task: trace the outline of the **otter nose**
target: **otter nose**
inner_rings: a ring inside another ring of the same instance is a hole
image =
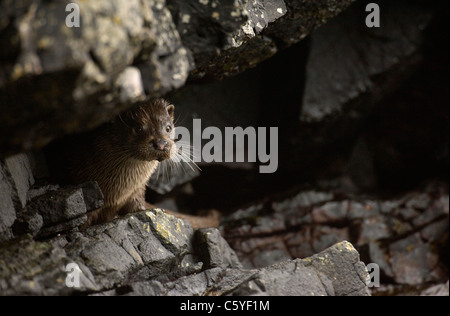
[[[158,150],[165,151],[168,147],[169,143],[165,140],[164,139],[160,139],[155,142],[154,143],[155,148]]]

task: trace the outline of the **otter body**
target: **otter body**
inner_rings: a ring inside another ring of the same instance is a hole
[[[89,181],[96,181],[99,185],[104,196],[104,203],[103,207],[88,213],[88,221],[83,225],[85,227],[111,220],[117,216],[146,209],[145,195],[146,183],[161,161],[172,158],[176,151],[176,146],[174,142],[175,135],[173,121],[174,106],[162,99],[144,103],[135,108],[124,113],[110,122],[92,131],[65,141],[62,145],[65,158],[63,162],[65,171],[63,176],[72,183],[83,183]]]

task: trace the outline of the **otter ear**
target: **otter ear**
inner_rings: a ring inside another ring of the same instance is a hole
[[[174,107],[175,109],[174,105],[170,104],[166,106],[166,108],[169,115],[173,120],[174,117]]]

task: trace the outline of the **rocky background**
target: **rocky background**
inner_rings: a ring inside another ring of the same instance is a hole
[[[250,1],[214,0],[74,1],[80,8],[80,27],[66,27],[66,1],[4,1],[0,2],[0,245],[0,294],[81,295],[392,295],[404,294],[448,295],[448,3],[444,1],[377,1],[381,10],[381,28],[366,28],[366,0],[305,1],[261,0]],[[180,125],[192,128],[192,118],[202,118],[202,126],[277,126],[279,130],[279,167],[275,174],[259,174],[257,163],[199,163],[203,172],[171,177],[172,181],[149,181],[148,199],[159,206],[188,213],[217,208],[222,214],[221,227],[194,231],[189,224],[157,209],[131,215],[79,232],[77,227],[86,221],[86,213],[102,205],[102,195],[95,182],[71,187],[49,184],[43,148],[53,140],[100,125],[143,98],[165,96],[175,104]],[[67,265],[75,262],[82,273],[80,288],[66,287]],[[369,276],[364,264],[376,263],[380,269],[380,287],[367,287]]]

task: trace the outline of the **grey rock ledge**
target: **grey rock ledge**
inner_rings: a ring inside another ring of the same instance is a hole
[[[217,229],[203,229],[195,232],[188,223],[160,210],[156,209],[129,215],[106,224],[91,227],[81,232],[74,232],[37,242],[29,234],[0,244],[0,294],[5,295],[281,295],[369,295],[365,282],[367,274],[364,264],[359,261],[359,254],[350,243],[343,241],[309,258],[291,260],[260,269],[244,269],[233,251],[222,237]],[[75,263],[80,272],[79,288],[66,286],[68,275],[66,268],[69,263]]]

